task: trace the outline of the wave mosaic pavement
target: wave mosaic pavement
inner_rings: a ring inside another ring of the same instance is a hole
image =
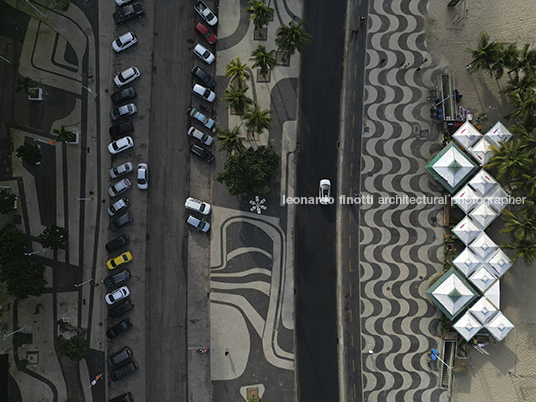
[[[427,1],[384,2],[372,2],[368,19],[366,72],[361,172],[361,195],[374,195],[375,204],[362,206],[360,213],[361,313],[362,343],[365,354],[363,366],[364,401],[443,401],[446,397],[445,390],[438,388],[437,372],[427,366],[427,355],[431,348],[438,346],[440,323],[438,311],[424,295],[428,279],[442,269],[443,251],[442,204],[379,204],[379,197],[397,196],[421,197],[438,197],[442,194],[432,183],[424,168],[431,156],[440,149],[438,133],[427,116],[429,105],[427,101],[428,91],[440,69],[422,61],[432,59],[425,46],[424,23]],[[366,351],[370,349],[375,353],[370,355]]]

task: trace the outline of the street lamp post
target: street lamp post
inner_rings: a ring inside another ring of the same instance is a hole
[[[92,91],[89,87],[82,85],[81,84],[81,88],[85,89],[94,95],[98,97],[98,94]]]
[[[93,281],[94,278],[92,278],[84,282],[79,284],[75,284],[75,287],[79,287],[84,285],[85,284],[89,283],[89,282]]]
[[[43,252],[47,251],[45,250],[47,249],[42,249],[44,250],[40,250],[28,253],[25,252],[24,254],[25,256],[29,256]]]
[[[10,63],[12,62],[7,59],[1,56],[0,55],[0,59],[4,60],[5,61],[10,64],[12,64]]]
[[[45,14],[43,13],[38,9],[31,3],[30,2],[29,0],[25,0],[28,4],[34,8],[42,17],[45,17]]]
[[[83,198],[75,197],[75,200],[82,201],[89,201],[93,200],[93,197],[87,197]]]
[[[20,328],[13,332],[9,334],[4,334],[3,336],[5,341],[9,336],[10,336],[25,329],[25,327],[21,327],[23,328]]]
[[[100,374],[95,377],[95,378],[86,389],[90,389],[92,386],[96,385],[97,381],[102,377],[102,374]]]

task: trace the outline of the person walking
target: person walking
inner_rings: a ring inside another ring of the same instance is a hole
[[[225,356],[228,356],[230,353],[227,348],[225,351]]]
[[[383,58],[380,60],[380,65],[381,67],[384,63],[385,65],[386,60],[387,59]]]

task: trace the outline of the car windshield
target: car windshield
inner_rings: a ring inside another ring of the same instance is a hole
[[[198,227],[201,231],[206,225],[206,222],[200,221],[198,225]]]
[[[122,45],[121,38],[116,39],[116,42],[115,42],[118,47],[121,47]]]
[[[203,58],[208,59],[210,55],[210,53],[207,49],[203,54]]]
[[[205,38],[209,39],[212,35],[212,33],[208,30],[207,30],[204,35],[205,37]]]
[[[121,147],[118,142],[114,142],[113,144],[112,142],[112,148],[116,151],[120,149]]]
[[[205,209],[205,204],[200,204],[199,211],[199,212],[203,212]]]
[[[210,90],[206,89],[204,92],[203,96],[206,98],[208,98],[210,95]]]

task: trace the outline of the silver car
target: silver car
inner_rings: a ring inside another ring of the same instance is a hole
[[[131,188],[132,186],[130,180],[126,179],[123,179],[113,185],[108,189],[108,193],[110,197],[114,197],[119,195],[125,192]]]
[[[193,127],[189,127],[191,128],[188,131],[188,135],[198,140],[202,143],[208,146],[212,145],[213,141],[213,137],[209,135],[204,133],[197,129]]]
[[[109,216],[113,216],[122,211],[128,208],[130,204],[128,199],[124,198],[122,198],[115,202],[109,207],[107,209]]]
[[[190,214],[187,218],[187,223],[190,225],[203,232],[207,232],[210,228],[210,223],[209,223],[204,220],[198,218],[191,215]]]
[[[130,162],[126,162],[109,170],[110,178],[112,179],[117,178],[132,172],[133,170],[133,164]]]

